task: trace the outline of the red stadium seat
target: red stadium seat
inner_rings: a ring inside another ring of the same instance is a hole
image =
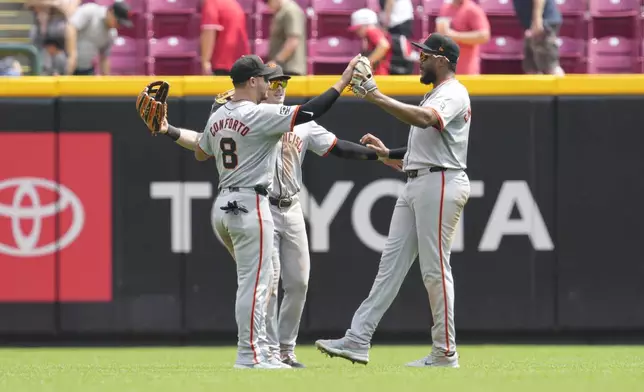
[[[162,38],[149,40],[149,58],[148,62],[149,66],[148,70],[151,75],[190,75],[199,73],[200,62],[198,52],[198,40],[190,39],[186,39],[182,37],[166,37]]]
[[[636,73],[638,60],[637,58],[635,44],[632,40],[622,37],[606,37],[599,39],[592,39],[589,43],[588,73]]]
[[[346,67],[347,63],[360,51],[361,41],[344,37],[324,37],[317,39],[312,39],[308,41],[308,56],[309,72],[316,74],[328,74],[330,75],[341,74]]]

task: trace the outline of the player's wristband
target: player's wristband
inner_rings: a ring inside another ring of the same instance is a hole
[[[179,129],[171,125],[168,125],[168,130],[166,134],[164,135],[166,135],[176,142],[180,137],[181,133]]]

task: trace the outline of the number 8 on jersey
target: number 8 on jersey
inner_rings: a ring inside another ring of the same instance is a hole
[[[238,165],[237,145],[233,138],[228,137],[226,138],[222,138],[220,142],[220,146],[221,152],[222,166],[226,169],[230,170],[235,169]]]

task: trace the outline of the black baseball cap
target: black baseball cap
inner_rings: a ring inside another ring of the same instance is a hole
[[[258,55],[245,55],[236,60],[230,71],[230,76],[234,84],[235,83],[242,83],[253,77],[270,75],[274,72],[274,68],[268,67]]]
[[[130,19],[130,8],[128,4],[122,1],[118,0],[113,3],[111,8],[119,24],[119,25],[130,28],[134,25]]]
[[[284,75],[282,67],[278,65],[270,65],[272,66],[268,66],[274,71],[269,75],[269,81],[278,80],[288,80],[292,77],[288,75]]]
[[[438,33],[431,33],[422,45],[421,43],[412,42],[412,44],[426,53],[445,56],[451,63],[456,64],[460,54],[460,49],[457,43],[451,38]]]

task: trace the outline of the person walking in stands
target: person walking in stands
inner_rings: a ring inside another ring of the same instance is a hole
[[[436,20],[436,32],[453,39],[460,47],[460,55],[456,69],[457,74],[466,75],[476,75],[480,74],[480,45],[487,43],[490,39],[490,26],[488,18],[482,8],[473,0],[453,0],[451,3],[445,2],[440,10],[439,16]]]
[[[67,74],[78,75],[94,75],[93,59],[98,55],[101,75],[110,75],[109,60],[109,55],[114,39],[117,35],[116,28],[121,27],[133,27],[130,18],[130,8],[125,2],[117,1],[108,7],[93,3],[87,3],[80,6],[71,17],[66,28],[65,43],[67,54]]]
[[[270,25],[268,64],[274,63],[281,66],[285,75],[293,76],[302,75],[306,75],[307,71],[306,52],[306,18],[304,12],[299,5],[292,0],[263,0],[274,14]]]
[[[249,41],[246,29],[246,16],[240,4],[235,0],[205,0],[203,4],[201,28],[201,51],[202,71],[204,75],[229,75],[233,63],[243,55],[251,54]]]
[[[526,74],[542,74],[563,76],[564,72],[559,63],[559,49],[557,43],[557,35],[562,23],[562,16],[557,7],[555,0],[513,0],[514,7],[516,15],[525,30],[524,37],[524,52],[523,69]]]

